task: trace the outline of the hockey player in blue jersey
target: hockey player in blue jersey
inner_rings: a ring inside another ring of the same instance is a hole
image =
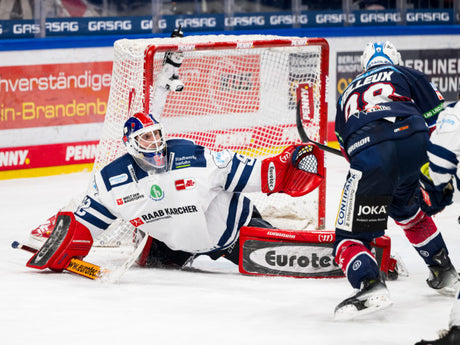
[[[295,196],[303,195],[315,188],[322,180],[321,172],[312,173],[304,161],[314,157],[317,167],[323,167],[322,156],[314,144],[290,145],[279,155],[264,159],[251,158],[228,150],[212,151],[189,140],[183,139],[165,139],[165,130],[162,125],[154,116],[140,112],[126,120],[121,136],[128,152],[95,173],[93,184],[76,212],[58,212],[55,229],[42,247],[29,261],[27,266],[39,269],[49,268],[56,271],[65,269],[73,257],[82,258],[88,254],[94,238],[104,231],[117,219],[123,219],[150,237],[138,261],[142,265],[173,265],[179,268],[196,255],[207,255],[213,259],[224,257],[237,264],[239,259],[238,241],[240,228],[246,225],[261,227],[272,227],[263,220],[251,201],[243,193],[252,192],[275,193],[280,192]],[[183,57],[179,52],[167,55],[163,69],[157,78],[154,108],[160,114],[165,105],[167,92],[180,91],[184,88],[177,75]]]
[[[335,259],[342,269],[356,293],[343,301],[335,309],[335,319],[347,319],[388,307],[392,303],[385,283],[369,245],[372,240],[384,234],[389,216],[402,228],[407,238],[428,267],[430,273],[427,282],[430,287],[443,294],[453,294],[459,279],[451,279],[451,272],[455,271],[449,259],[446,246],[431,217],[421,210],[417,192],[420,168],[427,160],[426,152],[430,131],[434,129],[438,114],[443,108],[443,97],[423,73],[400,65],[401,57],[392,42],[368,43],[361,57],[363,72],[350,83],[337,102],[335,126],[336,134],[343,153],[350,163],[336,220],[336,241],[334,245]]]
[[[454,191],[454,186],[453,179],[456,181],[457,190],[460,190],[460,175],[459,171],[460,153],[460,100],[456,103],[452,104],[440,113],[435,131],[432,134],[428,151],[429,162],[422,167],[421,184],[420,182],[423,197],[421,206],[427,214],[435,214],[441,212],[444,208],[452,203]],[[460,344],[460,290],[458,290],[450,315],[449,330],[440,332],[440,338],[432,341],[421,340],[415,345],[456,345]],[[456,276],[457,272],[453,270],[452,275]]]

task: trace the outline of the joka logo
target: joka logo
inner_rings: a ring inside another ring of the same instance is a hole
[[[386,212],[386,206],[384,205],[359,205],[358,214],[358,216],[365,215],[376,215],[385,214]]]
[[[195,188],[195,181],[193,178],[190,178],[186,179],[176,180],[175,183],[176,190],[182,190],[191,189]]]
[[[144,224],[144,223],[141,218],[138,217],[138,218],[130,220],[129,222],[135,227],[137,227]]]
[[[152,185],[150,192],[150,198],[156,201],[159,201],[163,199],[164,197],[164,193],[162,189],[157,185]]]

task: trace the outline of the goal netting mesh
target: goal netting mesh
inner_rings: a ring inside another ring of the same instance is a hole
[[[304,128],[311,139],[324,142],[326,133],[327,117],[326,90],[328,78],[328,64],[329,52],[327,42],[320,38],[285,37],[266,35],[208,35],[179,38],[126,39],[115,41],[112,79],[107,111],[94,168],[94,172],[126,152],[121,140],[123,124],[131,114],[141,111],[155,114],[154,93],[156,77],[162,68],[165,51],[184,51],[185,57],[179,71],[180,78],[186,86],[182,92],[169,92],[164,110],[159,118],[165,129],[167,138],[177,137],[190,139],[212,150],[228,149],[252,157],[263,158],[280,153],[287,145],[300,142],[296,127],[296,86],[307,82],[314,92],[314,106],[308,117],[303,119]],[[284,194],[267,195],[260,193],[249,194],[262,215],[276,227],[297,230],[323,228],[325,212],[325,189],[324,185],[304,197],[294,198]],[[101,245],[118,245],[131,241],[133,228],[129,223],[118,221],[95,241]]]

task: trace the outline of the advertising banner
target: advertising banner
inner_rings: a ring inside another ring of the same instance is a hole
[[[51,64],[0,67],[0,130],[39,127],[55,126],[99,122],[103,122],[109,94],[112,68],[112,62],[92,62],[86,63]]]
[[[112,50],[101,52],[101,48],[72,48],[68,49],[42,49],[38,51],[14,52],[2,52],[2,62],[11,66],[0,66],[0,172],[11,173],[15,170],[65,166],[70,170],[73,165],[92,163],[107,107],[110,90],[112,67]],[[401,53],[404,65],[417,69],[426,74],[448,102],[456,101],[460,80],[460,52],[456,35],[436,36],[436,40],[423,36],[399,36],[392,38]],[[328,143],[336,140],[334,133],[335,101],[355,76],[361,72],[360,57],[369,37],[352,37],[328,38],[331,49],[329,104]],[[221,66],[223,78],[218,78],[211,88],[208,82],[202,82],[191,87],[211,89],[207,95],[211,99],[229,99],[237,92],[257,95],[260,85],[257,79],[258,69],[249,73],[241,66]],[[243,132],[236,133],[226,132],[216,136],[214,149],[250,140]],[[292,74],[301,73],[304,66],[298,66],[294,57],[290,57],[290,67]],[[209,109],[213,113],[238,112],[238,102],[225,109]],[[285,128],[280,138],[297,135],[295,128]],[[180,95],[172,96],[189,98],[185,104],[194,102],[186,90]],[[252,102],[251,111],[260,107],[258,102]],[[23,57],[33,55],[32,64]],[[183,107],[177,115],[189,110]],[[248,57],[247,64],[255,62]],[[427,39],[431,42],[425,49]],[[187,80],[189,76],[184,75],[182,79]],[[51,63],[58,57],[58,63]]]
[[[44,27],[46,37],[94,35],[114,35],[147,34],[152,33],[154,28],[161,33],[169,33],[180,25],[186,32],[235,30],[280,29],[299,27],[312,27],[316,28],[333,27],[341,27],[347,25],[361,26],[378,25],[392,26],[401,24],[410,25],[438,25],[455,24],[453,9],[422,9],[418,10],[408,9],[404,19],[397,10],[373,11],[356,11],[346,14],[342,10],[328,11],[303,11],[296,15],[289,11],[250,13],[235,14],[231,17],[227,17],[222,13],[197,14],[187,15],[182,14],[174,15],[164,15],[154,23],[151,16],[121,17],[47,18]],[[39,23],[32,20],[0,20],[0,38],[33,38],[41,34],[41,28]]]
[[[398,50],[401,54],[404,65],[418,70],[426,74],[429,79],[438,89],[444,97],[447,103],[457,100],[460,82],[460,50],[456,49],[418,49],[416,50]],[[360,60],[363,51],[357,51],[355,52],[337,52],[337,60],[336,73],[337,79],[336,92],[339,97],[354,77],[362,71]]]
[[[85,142],[57,144],[6,148],[0,148],[0,172],[9,170],[41,168],[54,166],[93,163],[96,153],[98,141],[89,141]]]

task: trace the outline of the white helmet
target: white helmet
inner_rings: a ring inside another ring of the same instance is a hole
[[[388,64],[397,65],[402,63],[401,56],[400,54],[392,43],[387,41],[382,43],[383,42],[368,43],[362,54],[361,59],[361,64],[364,71],[366,71],[370,68],[377,65],[384,64]]]

